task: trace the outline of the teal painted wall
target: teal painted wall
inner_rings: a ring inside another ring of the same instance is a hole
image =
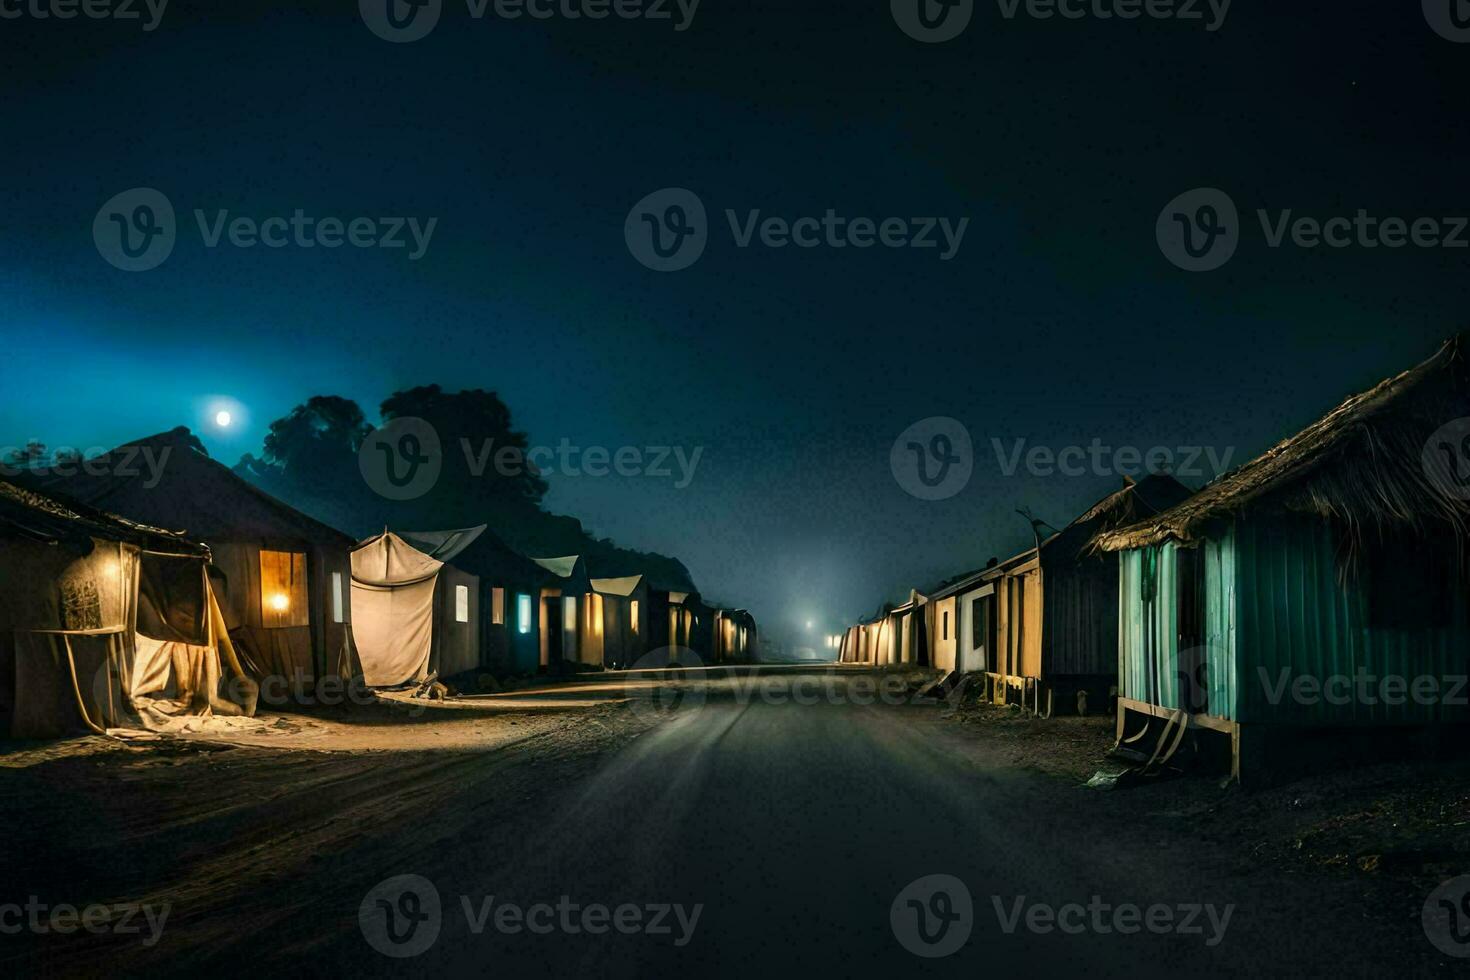
[[[1204,648],[1187,650],[1181,663],[1179,634],[1178,565],[1180,546],[1173,541],[1157,547],[1122,552],[1120,559],[1120,666],[1119,687],[1122,696],[1172,709],[1178,708],[1196,686],[1203,690],[1185,700],[1198,705],[1204,694],[1205,714],[1234,719],[1236,707],[1235,628],[1235,551],[1232,535],[1204,543]]]
[[[1451,625],[1393,629],[1368,626],[1368,585],[1361,579],[1339,582],[1336,537],[1327,522],[1306,518],[1291,520],[1239,520],[1217,538],[1202,543],[1204,566],[1204,649],[1185,653],[1182,673],[1178,633],[1178,544],[1126,551],[1120,555],[1119,684],[1122,696],[1173,709],[1181,706],[1181,684],[1199,683],[1207,694],[1206,714],[1243,722],[1310,725],[1380,725],[1470,721],[1470,631],[1467,625],[1467,587],[1457,576]],[[1407,581],[1430,573],[1409,563],[1400,570]],[[1401,689],[1384,689],[1381,678],[1403,678]],[[1355,682],[1361,674],[1377,679],[1365,690]],[[1436,691],[1424,686],[1416,699],[1412,685],[1434,682]],[[1388,703],[1395,690],[1402,690],[1399,704]],[[1203,670],[1191,669],[1195,657],[1204,664]]]
[[[1236,521],[1234,536],[1238,544],[1239,721],[1314,725],[1415,724],[1470,719],[1466,705],[1446,702],[1470,699],[1470,691],[1460,690],[1457,700],[1452,689],[1466,674],[1470,635],[1466,628],[1464,587],[1455,588],[1454,625],[1438,628],[1423,626],[1407,629],[1370,628],[1367,615],[1367,586],[1358,581],[1339,582],[1336,537],[1326,522],[1302,519],[1289,521]],[[1309,686],[1301,697],[1281,681],[1306,677],[1325,684],[1336,678],[1354,679],[1359,670],[1379,678],[1395,676],[1412,685],[1419,678],[1435,678],[1441,693],[1417,701],[1408,690],[1399,705],[1387,704],[1382,687],[1375,683],[1364,698],[1355,687],[1341,684],[1317,693]],[[1409,565],[1400,571],[1410,581],[1425,570]]]

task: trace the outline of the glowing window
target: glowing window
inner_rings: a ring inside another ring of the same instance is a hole
[[[339,624],[345,622],[344,601],[344,587],[343,574],[339,572],[332,572],[332,621]]]
[[[465,586],[455,586],[455,620],[459,623],[469,623],[469,588]]]
[[[265,628],[283,628],[309,625],[309,608],[306,575],[306,555],[302,553],[261,550],[259,554],[261,589],[261,625]]]
[[[563,659],[576,660],[578,653],[578,617],[577,601],[575,597],[569,596],[563,598]]]
[[[495,586],[492,590],[492,623],[498,625],[504,624],[505,620],[505,589]]]
[[[530,633],[533,625],[532,604],[532,597],[527,594],[517,594],[517,622],[519,632],[523,634]]]
[[[630,600],[630,609],[631,631],[636,634],[640,631],[639,600]]]

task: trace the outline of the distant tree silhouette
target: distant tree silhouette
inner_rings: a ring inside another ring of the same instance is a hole
[[[8,450],[0,460],[6,467],[17,469],[25,469],[46,462],[48,457],[46,444],[36,440],[30,440],[21,448]]]
[[[439,487],[446,502],[465,499],[483,502],[485,498],[517,499],[539,503],[549,487],[526,459],[529,444],[526,434],[513,429],[510,409],[495,392],[476,389],[447,394],[436,384],[393,393],[379,408],[384,422],[401,417],[417,417],[429,423],[437,431],[444,455],[444,468]]]
[[[389,526],[401,530],[436,530],[487,524],[511,547],[533,557],[585,554],[595,575],[611,577],[644,573],[656,589],[697,592],[688,570],[676,558],[624,548],[607,539],[593,536],[573,517],[548,513],[540,506],[548,484],[525,459],[529,438],[514,428],[511,411],[496,393],[477,389],[450,394],[432,384],[400,391],[381,402],[381,418],[420,417],[435,428],[444,458],[441,474],[433,489],[418,499],[391,502],[373,492],[362,477],[357,454],[371,429],[354,401],[336,396],[315,396],[271,424],[261,456],[243,455],[234,471],[298,509],[356,536],[365,537]],[[496,453],[508,447],[509,451],[496,463]]]
[[[287,416],[272,422],[265,440],[260,465],[278,470],[277,475],[313,494],[344,492],[344,480],[351,480],[357,471],[356,455],[370,428],[360,407],[352,400],[336,396],[314,396],[304,404],[296,406]]]

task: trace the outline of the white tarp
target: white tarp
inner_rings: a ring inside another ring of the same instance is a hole
[[[364,544],[352,554],[354,636],[365,684],[370,687],[388,687],[427,679],[433,644],[436,585],[443,563],[417,550],[390,531]]]

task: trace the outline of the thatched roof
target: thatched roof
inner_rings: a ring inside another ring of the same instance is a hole
[[[202,443],[184,426],[122,445],[70,473],[23,473],[16,479],[29,489],[126,517],[152,526],[176,529],[209,543],[257,541],[285,547],[298,541],[350,551],[356,543],[351,538],[276,499],[209,456]],[[158,468],[154,474],[146,463],[151,460]]]
[[[1431,437],[1449,422],[1470,417],[1470,400],[1464,336],[1456,336],[1427,361],[1343,402],[1326,416],[1247,463],[1223,475],[1184,502],[1149,519],[1099,536],[1095,541],[1102,550],[1119,550],[1158,544],[1172,539],[1188,543],[1206,534],[1213,523],[1243,512],[1311,514],[1340,521],[1356,539],[1369,527],[1381,532],[1440,525],[1462,536],[1470,527],[1470,488],[1461,489],[1454,462],[1462,451],[1461,445],[1430,446]],[[1447,458],[1440,449],[1456,454]]]
[[[0,528],[32,539],[49,543],[84,544],[87,538],[128,542],[150,551],[208,558],[209,553],[206,547],[179,534],[148,526],[75,502],[65,503],[0,479]]]

